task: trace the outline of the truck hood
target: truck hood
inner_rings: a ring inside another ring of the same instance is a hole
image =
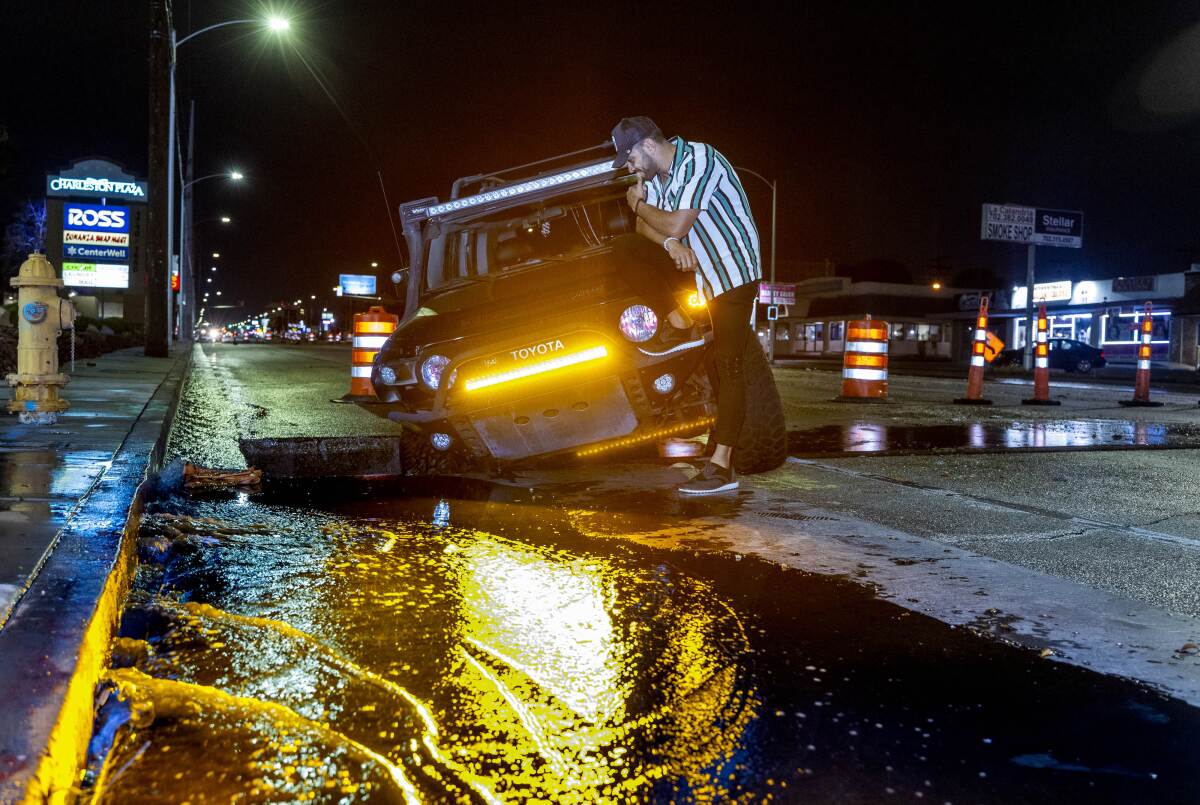
[[[413,347],[502,330],[526,324],[533,325],[542,320],[593,307],[629,296],[630,290],[616,275],[610,254],[599,254],[577,260],[546,264],[513,271],[426,295],[422,301],[422,311],[432,311],[435,315],[417,315],[401,323],[389,345]]]

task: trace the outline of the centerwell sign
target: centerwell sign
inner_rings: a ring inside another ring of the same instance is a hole
[[[1027,207],[1014,205],[984,204],[982,210],[981,239],[1050,246],[1076,248],[1082,248],[1082,212]]]

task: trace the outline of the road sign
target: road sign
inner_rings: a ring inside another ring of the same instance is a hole
[[[342,274],[339,278],[339,295],[356,296],[367,296],[374,297],[376,293],[376,277],[372,275],[364,275]]]
[[[984,204],[982,210],[981,239],[1059,247],[1082,248],[1082,212],[1035,208],[1013,205]]]
[[[759,303],[770,305],[796,305],[795,290],[795,285],[788,283],[773,283],[761,282],[759,288]]]
[[[993,362],[994,360],[1004,348],[1005,344],[1001,339],[988,329],[986,336],[984,355],[985,360],[989,363]]]

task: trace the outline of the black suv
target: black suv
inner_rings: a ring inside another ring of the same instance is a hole
[[[430,198],[401,205],[400,212],[411,267],[395,276],[406,307],[399,326],[381,347],[370,376],[380,403],[369,407],[405,427],[411,447],[446,466],[516,461],[555,454],[598,456],[710,430],[714,417],[716,376],[702,294],[684,300],[705,332],[704,344],[661,357],[646,356],[637,346],[653,337],[658,325],[655,315],[616,275],[611,240],[634,230],[634,220],[623,198],[632,177],[611,168],[611,159],[579,163],[580,157],[598,147],[500,172],[456,180],[448,202]],[[749,338],[745,360],[749,411],[734,457],[741,472],[765,471],[781,464],[787,454],[782,408],[770,369],[756,338]]]

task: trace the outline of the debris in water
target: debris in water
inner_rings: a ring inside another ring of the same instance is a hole
[[[262,470],[251,468],[244,470],[224,470],[200,467],[186,462],[183,472],[185,490],[192,491],[230,487],[247,488],[251,487],[256,488],[261,485],[262,477]]]

